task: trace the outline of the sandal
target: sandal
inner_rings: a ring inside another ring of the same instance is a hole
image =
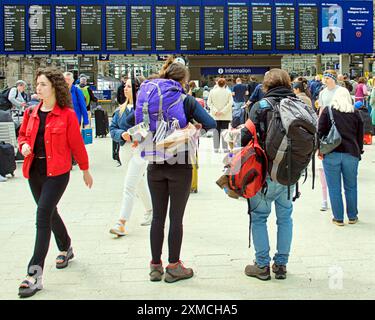
[[[56,261],[56,268],[58,269],[62,269],[67,267],[70,260],[74,258],[74,254],[72,248],[73,247],[70,247],[67,252],[66,255],[60,255],[55,259],[57,260],[61,260],[63,262],[58,262]]]
[[[25,298],[33,296],[34,294],[43,289],[43,287],[41,277],[36,279],[30,276],[27,276],[24,281],[23,280],[19,287],[19,292],[18,294],[20,298]],[[31,277],[35,282],[30,282]]]

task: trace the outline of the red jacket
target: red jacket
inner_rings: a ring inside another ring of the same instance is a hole
[[[57,104],[48,115],[46,119],[46,123],[44,139],[45,145],[47,165],[47,176],[57,176],[66,173],[71,170],[72,162],[71,153],[73,155],[81,170],[88,170],[89,166],[89,162],[87,152],[81,135],[80,128],[77,118],[73,109],[69,108],[60,108]],[[39,127],[39,122],[38,111],[41,106],[41,103],[33,109],[26,109],[18,139],[19,149],[22,150],[23,144],[28,143],[33,151],[36,138]],[[23,165],[23,176],[28,179],[31,165],[34,157],[32,153],[25,158]]]

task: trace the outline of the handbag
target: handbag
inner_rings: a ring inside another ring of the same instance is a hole
[[[330,119],[331,123],[331,128],[328,134],[327,135],[320,138],[320,145],[319,149],[321,154],[325,155],[331,152],[341,144],[342,140],[342,138],[335,124],[331,107],[327,107],[328,109]]]

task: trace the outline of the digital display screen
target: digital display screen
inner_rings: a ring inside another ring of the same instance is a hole
[[[190,6],[183,7],[183,5],[180,9],[180,49],[188,51],[193,50],[200,50],[200,7],[196,6]]]
[[[305,6],[307,7],[299,7],[299,45],[301,50],[318,50],[318,7],[311,7]]]
[[[295,8],[287,6],[277,6],[276,9],[276,50],[295,50]]]
[[[155,6],[155,15],[156,37],[156,50],[176,50],[176,10],[175,6]]]
[[[3,19],[4,27],[4,51],[8,52],[15,51],[26,51],[25,33],[26,35],[25,26],[26,14],[26,10],[25,6],[18,5],[16,6],[12,6],[4,5],[4,15]]]
[[[76,6],[56,6],[55,20],[56,46],[56,51],[77,51],[76,38],[77,31]]]
[[[228,32],[229,50],[248,50],[248,8],[241,6],[228,6]]]
[[[126,37],[127,27],[126,28],[127,20],[126,18],[127,10],[126,6],[106,6],[106,44],[107,50],[120,51],[125,51],[127,48],[127,41]]]
[[[252,6],[252,18],[253,40],[253,50],[272,50],[272,7],[262,6],[263,7],[256,6]]]
[[[102,48],[102,13],[101,6],[81,6],[81,51],[100,51]]]
[[[152,14],[151,6],[132,6],[131,9],[131,49],[136,51],[139,50],[152,50],[151,26],[151,22]]]
[[[208,6],[204,8],[204,33],[205,37],[204,40],[205,46],[205,50],[224,50],[224,7],[220,6]]]
[[[51,38],[51,7],[43,5],[33,5],[29,7],[29,27],[30,31],[29,35],[30,39],[30,51],[52,51]]]

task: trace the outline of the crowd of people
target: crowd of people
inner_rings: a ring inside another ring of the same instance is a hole
[[[357,178],[365,137],[375,124],[375,82],[361,78],[355,84],[331,69],[311,81],[299,76],[293,79],[285,70],[272,69],[266,73],[261,84],[253,77],[248,85],[238,78],[234,87],[229,90],[225,78],[218,78],[214,88],[202,87],[203,107],[197,98],[198,88],[190,80],[189,71],[183,60],[170,57],[159,72],[147,78],[133,76],[124,78],[118,93],[119,104],[110,123],[111,138],[121,146],[120,157],[124,173],[124,186],[118,220],[109,231],[117,236],[126,235],[136,196],[140,198],[144,207],[143,226],[151,225],[150,232],[151,259],[149,276],[151,281],[173,282],[193,277],[194,271],[181,262],[181,249],[183,238],[183,219],[191,188],[193,166],[198,146],[196,138],[200,131],[214,131],[213,152],[220,153],[220,142],[224,153],[229,153],[231,148],[223,137],[224,131],[233,129],[241,132],[240,147],[246,147],[255,137],[242,127],[249,120],[254,126],[259,144],[267,152],[267,137],[273,124],[270,120],[284,99],[291,99],[308,108],[317,120],[316,126],[317,152],[314,148],[311,158],[320,158],[319,174],[322,188],[322,210],[327,212],[329,195],[333,224],[343,227],[345,218],[341,186],[341,179],[344,183],[348,224],[358,223]],[[27,268],[27,275],[19,288],[19,297],[30,297],[43,288],[42,281],[44,264],[53,232],[60,253],[56,259],[56,269],[66,268],[74,255],[71,240],[57,207],[68,184],[73,157],[82,172],[85,185],[91,189],[94,182],[89,170],[89,159],[80,130],[89,124],[89,104],[92,97],[84,79],[75,87],[73,74],[53,68],[39,69],[36,75],[36,91],[38,103],[26,108],[18,138],[19,149],[24,157],[23,172],[36,203],[36,236],[34,252]],[[293,234],[293,200],[290,194],[299,187],[295,184],[286,185],[278,181],[269,173],[265,178],[265,187],[248,199],[248,210],[251,220],[251,231],[255,252],[255,262],[245,267],[245,275],[268,281],[273,271],[276,279],[286,279]],[[271,262],[267,223],[274,202],[277,220],[277,250]],[[184,132],[185,137],[170,154],[160,152],[160,144],[166,149],[167,141],[177,132]],[[170,221],[168,237],[168,264],[163,266],[162,255],[165,222],[168,214]],[[326,141],[333,130],[339,135],[339,141],[328,151],[320,146],[318,141]],[[13,102],[16,90],[24,91],[24,83],[19,83],[12,95]],[[27,105],[19,99],[17,103]]]

